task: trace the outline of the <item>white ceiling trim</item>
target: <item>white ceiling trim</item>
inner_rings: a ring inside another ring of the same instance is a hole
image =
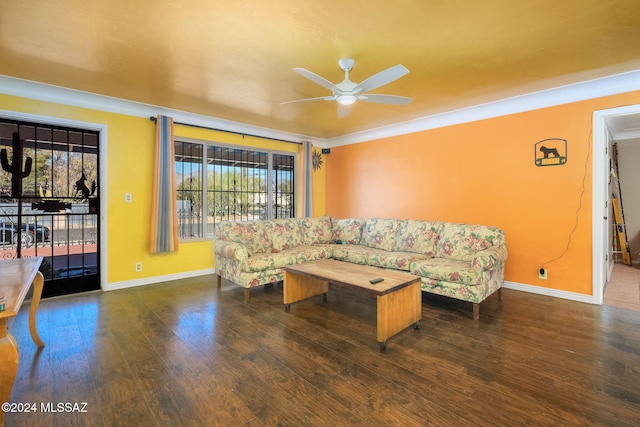
[[[621,93],[640,90],[640,70],[629,72],[514,97],[396,124],[328,139],[323,139],[246,124],[198,114],[111,97],[0,75],[0,93],[32,99],[138,117],[149,117],[161,114],[173,117],[175,121],[233,132],[250,134],[267,138],[295,141],[309,140],[319,147],[328,148],[418,132],[441,127],[486,119]]]
[[[614,141],[618,141],[635,140],[640,139],[640,130],[636,129],[637,130],[627,130],[619,132],[614,133],[613,136]]]
[[[407,122],[350,134],[344,136],[328,139],[327,142],[330,147],[345,145],[417,132],[448,126],[513,114],[606,96],[628,92],[640,89],[640,70],[605,77],[532,93],[426,117]]]
[[[113,113],[146,118],[164,115],[173,117],[174,121],[199,126],[243,134],[248,134],[266,138],[297,142],[305,140],[313,142],[321,140],[307,136],[247,124],[153,105],[71,89],[0,75],[0,93],[43,101]]]

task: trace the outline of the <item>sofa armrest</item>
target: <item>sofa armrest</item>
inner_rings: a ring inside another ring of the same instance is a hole
[[[502,245],[489,248],[476,253],[472,261],[473,268],[478,271],[483,271],[496,269],[503,266],[507,258],[508,253],[506,246]]]
[[[242,265],[246,262],[249,256],[249,252],[245,246],[239,243],[219,240],[214,240],[214,251],[216,259],[216,264],[218,264],[218,261],[225,258],[234,260],[235,261]]]

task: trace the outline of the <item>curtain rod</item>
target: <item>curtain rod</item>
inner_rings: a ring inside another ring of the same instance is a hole
[[[233,131],[205,126],[187,123],[181,122],[174,122],[174,124],[186,126],[203,129],[223,132],[235,134],[240,135],[244,138],[246,136],[254,137],[259,138],[271,140],[296,144],[300,145],[302,143],[295,141],[287,140],[276,138],[262,136],[251,134]],[[158,121],[156,117],[151,116],[149,119],[154,122]]]

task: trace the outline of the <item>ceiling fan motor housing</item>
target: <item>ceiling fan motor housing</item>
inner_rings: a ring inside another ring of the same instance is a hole
[[[339,67],[344,71],[352,70],[355,64],[355,60],[351,58],[346,58],[338,60]]]

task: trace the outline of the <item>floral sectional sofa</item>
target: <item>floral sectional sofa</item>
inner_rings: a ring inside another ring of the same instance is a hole
[[[408,272],[421,277],[421,287],[423,291],[463,300],[473,303],[473,318],[479,318],[479,303],[496,291],[501,291],[507,254],[504,232],[495,227],[434,221],[387,219],[334,218],[324,216],[317,218],[307,218],[242,222],[223,221],[217,225],[214,242],[217,282],[218,287],[223,277],[245,288],[244,300],[248,301],[250,288],[284,280],[284,266],[326,258]]]

